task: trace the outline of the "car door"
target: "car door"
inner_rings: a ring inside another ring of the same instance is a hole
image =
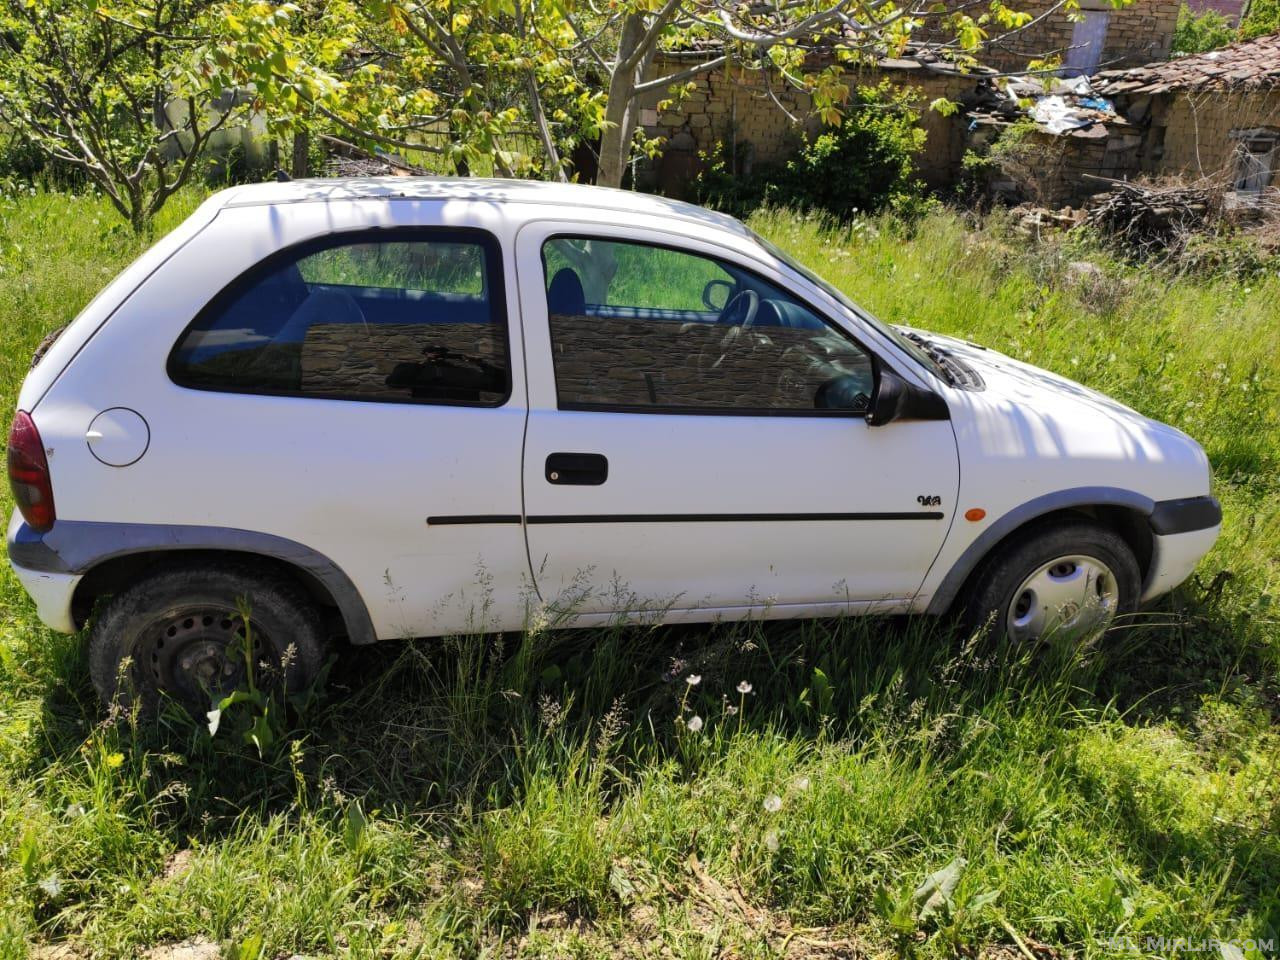
[[[523,470],[527,538],[535,583],[544,603],[575,612],[663,611],[669,619],[686,612],[770,610],[773,614],[903,607],[918,589],[949,528],[958,484],[957,450],[949,421],[900,422],[874,429],[865,420],[875,360],[848,329],[785,288],[781,274],[726,250],[655,230],[535,222],[520,229],[517,255],[530,401]]]
[[[172,345],[163,397],[139,402],[151,425],[154,449],[132,482],[183,491],[181,506],[139,501],[135,518],[269,534],[303,545],[334,562],[357,587],[379,637],[427,636],[467,630],[518,628],[523,623],[528,564],[521,522],[520,457],[526,409],[519,341],[508,334],[509,270],[497,232],[429,223],[441,215],[435,205],[321,206],[302,204],[289,221],[302,242],[287,242],[268,253],[234,254],[252,266],[222,269],[236,279],[213,297]],[[231,211],[223,233],[254,243],[266,234],[256,208]],[[152,323],[182,294],[165,281],[129,322]],[[194,267],[170,272],[176,285],[200,275]],[[123,387],[109,395],[129,403],[132,395]]]

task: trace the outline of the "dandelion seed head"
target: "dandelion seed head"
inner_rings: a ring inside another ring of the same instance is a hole
[[[780,796],[776,795],[770,795],[764,800],[763,805],[766,812],[775,813],[780,811],[782,807],[782,800]]]
[[[693,715],[686,723],[688,730],[693,733],[698,733],[703,729],[704,721],[699,715]]]
[[[752,684],[745,680],[739,682],[736,689],[740,694],[745,695],[752,693],[753,689]]]
[[[780,844],[779,835],[777,829],[771,829],[764,834],[764,843],[766,847],[770,852],[775,853],[778,851]]]
[[[702,678],[701,675],[691,674],[686,677],[686,683],[691,687],[696,686],[701,683]]]

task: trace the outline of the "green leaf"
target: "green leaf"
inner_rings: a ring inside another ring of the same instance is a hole
[[[274,743],[276,739],[268,718],[268,714],[265,710],[256,717],[253,724],[245,735],[245,741],[256,745],[260,758],[270,746]]]
[[[368,821],[358,801],[350,803],[346,809],[343,827],[343,838],[346,848],[350,851],[355,852],[359,850],[366,834]]]
[[[928,876],[925,880],[913,893],[913,898],[920,906],[919,918],[923,921],[952,910],[954,892],[967,866],[967,860],[962,857],[956,857],[942,869]]]
[[[967,903],[965,908],[972,912],[976,913],[995,903],[1001,894],[999,888],[985,891],[974,896]]]
[[[615,863],[611,867],[609,875],[609,884],[611,889],[623,904],[629,903],[635,899],[636,890],[634,885],[621,866]]]

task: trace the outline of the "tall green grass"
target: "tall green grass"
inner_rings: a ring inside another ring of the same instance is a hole
[[[760,214],[752,224],[887,319],[960,334],[1073,376],[1194,434],[1209,450],[1227,513],[1227,532],[1197,577],[1121,644],[1027,651],[917,623],[857,621],[528,633],[382,646],[341,654],[331,668],[329,694],[294,716],[263,751],[174,715],[157,724],[100,712],[89,684],[81,639],[48,633],[10,575],[0,583],[0,957],[61,943],[85,956],[132,956],[153,945],[203,937],[232,957],[307,955],[405,957],[518,955],[959,956],[1048,956],[1041,944],[1083,956],[1116,956],[1110,937],[1280,938],[1280,735],[1276,681],[1280,642],[1272,601],[1280,555],[1277,492],[1280,279],[1247,284],[1147,274],[1082,247],[1026,242],[943,213],[914,226],[868,220],[840,233],[782,212]],[[140,248],[98,200],[42,195],[0,202],[0,388],[11,403],[36,341],[69,317]],[[197,197],[164,212],[169,227]],[[1069,266],[1088,257],[1103,274]]]

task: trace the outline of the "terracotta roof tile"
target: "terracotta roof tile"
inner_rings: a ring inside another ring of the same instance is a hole
[[[1238,43],[1207,53],[1182,57],[1128,69],[1104,71],[1093,78],[1095,89],[1104,95],[1157,93],[1169,90],[1254,89],[1280,87],[1280,33]]]

